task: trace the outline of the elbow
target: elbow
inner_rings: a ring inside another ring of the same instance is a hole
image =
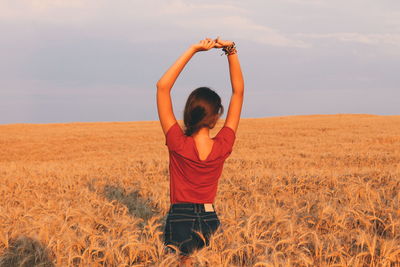
[[[156,84],[156,86],[159,91],[168,90],[169,90],[169,88],[167,84],[160,79]]]
[[[170,92],[170,88],[166,85],[162,83],[158,82],[157,81],[156,88],[157,86],[157,91],[158,95],[160,93],[168,93]]]
[[[162,87],[162,82],[161,84],[160,79],[156,84],[156,88],[158,89]]]
[[[164,89],[165,87],[159,80],[156,85],[157,91],[158,92],[159,92],[163,91],[163,87]]]

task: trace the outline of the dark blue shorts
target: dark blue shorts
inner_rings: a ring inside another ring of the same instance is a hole
[[[204,205],[191,203],[183,203],[181,204],[172,204],[168,213],[164,233],[164,241],[165,245],[171,245],[167,247],[169,251],[177,252],[181,255],[189,256],[195,250],[208,246],[211,235],[217,230],[220,225],[220,222],[216,212],[206,212],[204,209]]]

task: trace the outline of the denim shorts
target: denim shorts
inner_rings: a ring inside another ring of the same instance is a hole
[[[172,204],[168,213],[164,231],[164,244],[168,246],[166,250],[173,252],[177,252],[181,255],[188,256],[193,253],[193,251],[209,245],[209,241],[212,234],[217,230],[220,225],[219,219],[215,211],[209,212],[205,212],[203,204],[187,203],[181,203],[177,204]]]

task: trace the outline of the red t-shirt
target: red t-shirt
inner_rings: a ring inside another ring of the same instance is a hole
[[[166,132],[166,145],[168,146],[170,163],[169,162],[170,180],[170,200],[172,204],[177,203],[213,203],[217,192],[218,181],[221,175],[225,159],[231,154],[233,145],[235,140],[235,133],[230,127],[223,127],[213,139],[214,141],[211,152],[205,160],[200,160],[196,146],[193,137],[185,135],[177,122]]]

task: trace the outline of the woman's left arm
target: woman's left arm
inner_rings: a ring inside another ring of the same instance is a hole
[[[176,61],[165,73],[160,79],[157,83],[157,103],[158,113],[160,121],[164,134],[166,134],[170,128],[172,126],[176,123],[176,119],[173,111],[171,97],[170,92],[176,80],[183,69],[187,63],[192,57],[196,52],[208,50],[216,46],[216,41],[207,38],[194,45],[191,45]]]

